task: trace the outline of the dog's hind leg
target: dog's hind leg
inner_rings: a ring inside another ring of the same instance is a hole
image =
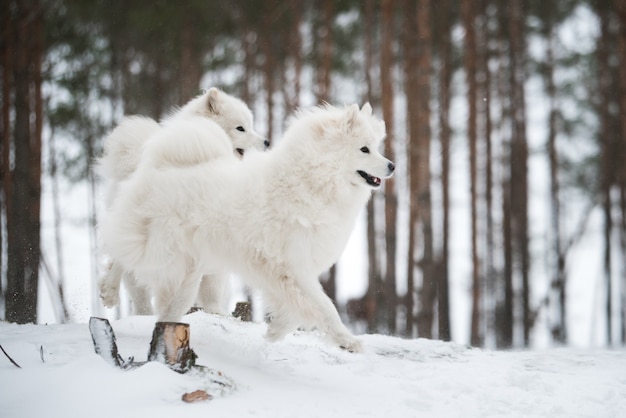
[[[229,275],[224,273],[218,273],[220,274],[203,275],[199,289],[197,302],[201,305],[205,312],[222,315],[228,315],[227,307],[230,291]]]
[[[133,274],[129,272],[123,272],[122,279],[131,299],[133,306],[133,313],[136,315],[150,315],[153,313],[150,293],[148,289],[138,284]]]

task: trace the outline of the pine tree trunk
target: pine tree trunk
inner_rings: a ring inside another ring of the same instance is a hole
[[[511,150],[510,131],[504,129],[511,118],[512,107],[511,98],[511,86],[508,74],[511,70],[508,51],[511,47],[506,34],[508,23],[505,5],[499,5],[497,10],[498,24],[498,57],[497,86],[498,102],[501,103],[498,127],[502,142],[501,168],[502,174],[501,188],[502,198],[502,223],[503,271],[500,286],[498,286],[498,299],[496,303],[495,321],[496,329],[496,345],[501,348],[510,348],[513,344],[514,312],[513,284],[513,238],[511,204],[511,174],[510,170],[512,154]]]
[[[465,32],[465,44],[464,64],[467,80],[468,96],[467,94],[469,112],[468,117],[468,133],[470,180],[471,225],[472,269],[472,308],[470,341],[473,346],[482,346],[481,322],[481,286],[478,250],[477,203],[477,103],[476,58],[475,14],[472,0],[462,0],[462,13]]]
[[[417,165],[418,139],[417,90],[417,66],[416,27],[417,11],[416,2],[412,0],[404,0],[403,5],[403,45],[404,61],[403,65],[405,80],[407,124],[409,139],[407,146],[407,168],[409,196],[409,212],[407,264],[407,292],[405,300],[407,320],[404,333],[406,337],[413,337],[416,319],[415,307],[416,295],[415,279],[417,266],[416,259],[416,240],[418,224],[419,206],[417,201],[418,175]]]
[[[489,66],[491,52],[490,47],[491,38],[489,28],[490,20],[489,0],[480,0],[480,9],[481,23],[479,27],[477,46],[479,45],[478,61],[477,70],[479,74],[478,88],[481,107],[478,113],[483,122],[483,132],[485,151],[485,215],[484,219],[486,240],[485,251],[484,285],[483,304],[483,345],[490,347],[495,346],[495,310],[496,274],[494,248],[493,182],[493,131],[491,113],[491,74]]]
[[[449,297],[449,249],[450,227],[450,207],[449,203],[450,197],[450,136],[451,132],[449,116],[451,94],[450,90],[451,78],[451,56],[450,21],[451,21],[449,0],[444,0],[440,2],[441,18],[441,36],[440,59],[441,65],[439,87],[439,96],[440,102],[439,111],[441,153],[441,173],[443,233],[442,240],[442,250],[437,289],[438,325],[439,339],[446,341],[451,341]]]
[[[38,276],[40,259],[39,216],[40,209],[41,149],[41,119],[42,115],[40,74],[43,43],[43,24],[39,2],[34,0],[30,2],[18,2],[15,6],[16,14],[15,63],[13,71],[15,93],[14,170],[11,176],[11,200],[12,209],[7,216],[8,248],[6,319],[11,322],[24,323],[36,322],[37,311]]]
[[[556,143],[557,131],[557,119],[556,88],[554,78],[554,32],[549,21],[544,30],[544,35],[546,39],[546,64],[544,77],[549,104],[548,133],[548,153],[549,161],[551,200],[551,217],[553,264],[553,273],[551,287],[551,305],[553,314],[551,328],[553,340],[560,344],[565,344],[567,340],[566,325],[566,298],[565,294],[566,288],[564,257],[562,250],[561,220],[560,191],[558,175],[558,159]]]
[[[604,250],[603,265],[605,280],[605,306],[606,328],[606,341],[609,346],[613,344],[612,333],[613,324],[612,319],[612,285],[613,279],[612,266],[612,244],[611,235],[613,230],[612,207],[611,193],[614,182],[613,154],[611,117],[610,110],[612,88],[608,48],[610,44],[609,23],[609,15],[610,11],[606,2],[599,2],[596,7],[600,20],[601,31],[597,49],[598,69],[598,78],[600,97],[599,107],[600,119],[600,130],[599,134],[601,154],[601,192],[604,221]]]
[[[12,69],[13,65],[12,60],[13,31],[11,15],[11,1],[0,2],[0,21],[5,34],[5,42],[0,42],[0,54],[2,73],[2,109],[0,129],[0,186],[1,190],[0,199],[0,217],[8,221],[10,210],[10,155],[11,134],[10,117],[11,101]],[[4,228],[0,228],[0,254],[4,254],[6,249],[5,244],[6,237]],[[0,300],[4,300],[6,291],[0,280]],[[4,257],[0,257],[0,271],[4,271]]]
[[[195,41],[195,29],[193,19],[192,10],[189,2],[181,2],[182,12],[181,40],[180,49],[181,50],[179,75],[180,93],[179,104],[183,105],[198,94],[202,74],[198,54],[202,52],[198,48]]]
[[[620,115],[626,115],[626,0],[617,0],[617,10],[619,21],[618,46],[618,54],[620,62],[619,68],[620,90]],[[622,262],[626,261],[626,164],[622,164],[619,172],[620,192],[621,232],[621,244]],[[621,302],[620,318],[621,324],[621,340],[622,344],[626,344],[626,265],[622,269],[622,278],[620,302]],[[621,136],[620,145],[620,157],[621,161],[626,161],[626,118],[622,117],[620,120],[620,132]]]
[[[380,308],[384,306],[382,298],[383,292],[383,284],[380,276],[379,249],[377,244],[376,223],[376,206],[375,202],[378,194],[374,193],[367,205],[368,282],[368,286],[365,301],[365,312],[367,323],[367,329],[368,333],[373,333],[378,332],[379,320],[381,315]],[[373,58],[373,30],[369,30],[364,32],[365,52],[365,60],[366,100],[374,106],[374,100],[375,94],[372,80]],[[369,28],[375,28],[374,9],[374,0],[366,0],[364,6],[364,12],[365,26]]]
[[[526,132],[524,83],[526,74],[525,65],[524,18],[522,0],[513,0],[509,2],[510,20],[510,48],[509,52],[510,62],[510,76],[512,109],[511,176],[511,210],[515,249],[519,274],[521,278],[521,295],[523,342],[524,347],[528,347],[530,340],[530,330],[532,326],[532,317],[530,309],[530,289],[529,276],[530,262],[528,228],[528,172],[527,168],[528,154],[528,149]]]
[[[420,0],[417,4],[417,76],[416,80],[417,98],[417,138],[418,158],[416,162],[418,185],[416,196],[422,229],[424,250],[419,264],[422,271],[422,284],[420,292],[420,312],[418,316],[418,328],[420,336],[427,338],[432,338],[435,315],[435,304],[437,297],[437,286],[434,265],[433,232],[432,221],[431,194],[430,146],[431,136],[430,123],[431,41],[431,0]]]
[[[393,33],[395,10],[394,0],[383,0],[382,4],[381,41],[381,55],[380,68],[382,107],[383,118],[385,122],[387,135],[385,142],[385,154],[387,158],[394,160],[393,146],[394,142],[394,115],[393,66],[395,60],[394,53]],[[397,306],[395,261],[396,253],[396,223],[397,199],[394,179],[385,181],[385,232],[386,254],[385,287],[385,295],[387,306],[387,326],[390,334],[396,334]]]

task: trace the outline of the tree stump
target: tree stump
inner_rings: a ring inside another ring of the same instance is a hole
[[[148,356],[148,361],[157,361],[168,365],[171,369],[180,373],[185,373],[195,365],[196,355],[189,345],[190,332],[189,328],[189,324],[169,322],[157,322],[154,328]]]
[[[248,322],[252,322],[252,308],[250,302],[237,302],[235,309],[232,315],[237,318],[241,318],[241,321]]]

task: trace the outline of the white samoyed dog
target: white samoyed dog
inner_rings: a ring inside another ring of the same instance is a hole
[[[110,208],[115,200],[121,183],[135,171],[143,155],[146,142],[154,140],[161,143],[157,149],[162,155],[150,157],[158,160],[160,165],[168,164],[172,166],[190,166],[204,162],[217,157],[211,153],[214,148],[201,146],[204,141],[222,144],[225,137],[230,143],[229,151],[241,158],[248,150],[264,150],[269,146],[269,142],[254,130],[252,113],[244,102],[213,87],[204,92],[170,115],[160,124],[151,118],[136,116],[126,117],[109,135],[105,141],[103,156],[99,160],[97,166],[99,172],[106,181],[106,209]],[[152,314],[151,298],[147,290],[136,282],[132,274],[121,267],[113,258],[108,264],[106,272],[99,281],[100,293],[105,306],[113,307],[119,304],[119,290],[122,279],[129,293],[136,314]],[[228,291],[227,278],[215,278],[207,282],[199,297],[199,302],[208,312],[225,313],[224,300]],[[219,146],[215,148],[223,151]]]
[[[232,271],[237,273],[251,286],[261,290],[271,318],[266,336],[272,342],[301,327],[315,328],[340,347],[350,351],[361,351],[361,344],[343,325],[336,309],[321,287],[318,276],[338,260],[346,244],[358,214],[382,179],[392,175],[395,166],[377,151],[385,135],[384,122],[374,117],[370,105],[366,103],[361,110],[356,104],[343,109],[328,106],[302,112],[292,121],[283,138],[273,150],[252,155],[239,163],[233,156],[226,139],[204,143],[216,157],[205,163],[186,167],[160,165],[148,149],[153,145],[158,148],[158,142],[150,141],[146,147],[146,157],[120,190],[107,216],[100,225],[101,237],[107,252],[128,271],[132,271],[139,283],[149,289],[155,298],[155,306],[159,321],[179,321],[193,303],[202,275]]]

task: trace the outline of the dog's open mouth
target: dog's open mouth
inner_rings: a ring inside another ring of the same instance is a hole
[[[360,176],[364,178],[367,184],[373,187],[379,187],[381,184],[382,180],[378,177],[372,176],[365,172],[361,170],[357,170],[357,172]]]
[[[240,154],[242,157],[244,154],[244,149],[240,148],[236,148],[236,152]]]

